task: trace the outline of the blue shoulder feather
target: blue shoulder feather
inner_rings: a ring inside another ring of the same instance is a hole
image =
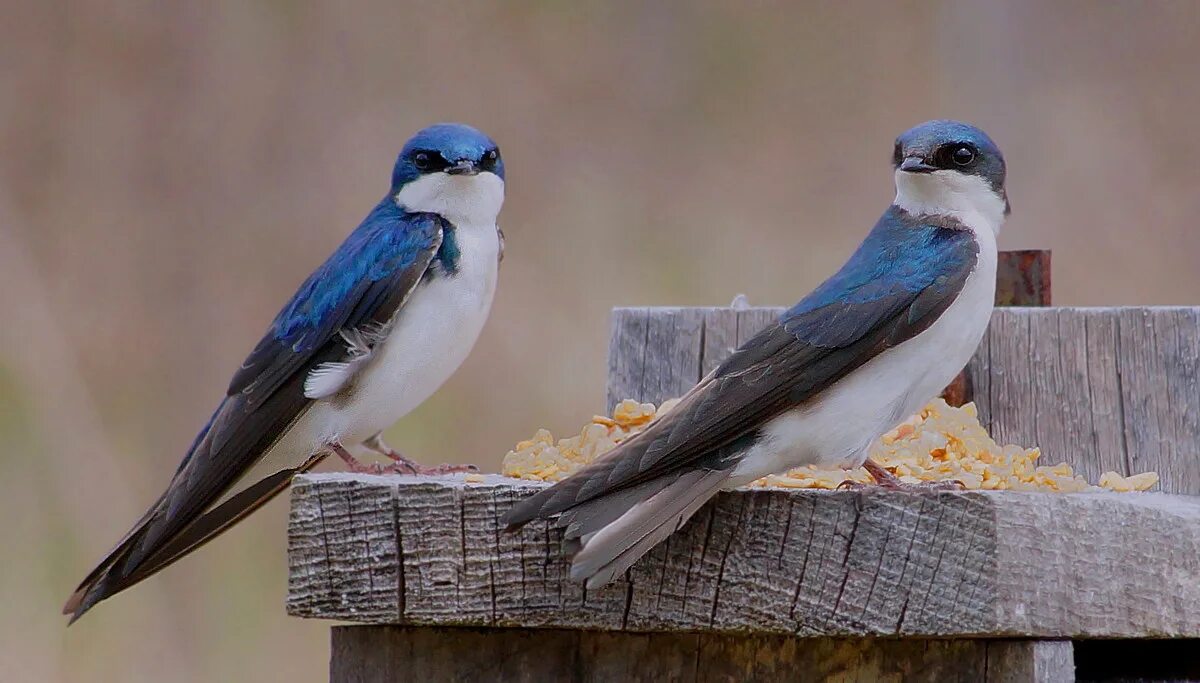
[[[780,317],[782,325],[800,341],[819,346],[838,348],[858,340],[876,326],[895,316],[898,310],[912,305],[920,293],[949,305],[974,266],[979,248],[969,230],[958,227],[946,227],[928,219],[915,217],[893,206],[882,217],[860,246],[841,269]]]
[[[234,377],[227,392],[231,395],[254,387],[267,393],[290,373],[304,366],[315,351],[335,338],[341,329],[357,327],[371,319],[381,323],[389,320],[394,310],[378,311],[386,301],[397,307],[411,288],[419,281],[441,244],[444,220],[433,214],[403,212],[390,198],[385,198],[329,258],[308,277],[288,303],[278,313],[265,336]],[[394,291],[398,286],[406,291]]]

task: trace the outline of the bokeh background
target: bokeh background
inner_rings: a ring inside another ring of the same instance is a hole
[[[1000,242],[1003,248],[1053,247],[1058,304],[1200,303],[1200,2],[985,1],[796,3],[680,2],[363,3],[78,1],[7,2],[0,25],[0,657],[2,681],[321,681],[326,675],[328,625],[284,616],[286,501],[276,502],[187,560],[105,604],[68,631],[57,610],[74,585],[157,495],[237,366],[282,302],[385,192],[395,152],[414,129],[442,119],[471,122],[501,142],[510,179],[502,218],[509,244],[493,315],[473,355],[440,394],[389,432],[389,441],[429,462],[472,461],[494,471],[507,447],[541,427],[572,431],[602,406],[608,310],[622,304],[725,304],[740,291],[756,304],[789,304],[838,267],[891,198],[890,144],[897,133],[929,117],[959,117],[985,127],[1007,153],[1014,213]]]

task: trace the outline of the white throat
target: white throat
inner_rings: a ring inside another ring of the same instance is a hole
[[[929,173],[916,173],[897,170],[895,176],[897,192],[894,204],[912,215],[943,215],[953,217],[975,230],[989,229],[993,238],[998,235],[1005,219],[1006,201],[982,178],[948,170],[940,170]]]
[[[483,172],[476,175],[451,175],[441,172],[421,176],[405,185],[395,196],[397,204],[409,211],[435,213],[457,225],[494,225],[504,200],[504,181],[492,172]]]

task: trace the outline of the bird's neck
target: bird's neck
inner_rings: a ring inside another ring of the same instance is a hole
[[[912,216],[939,216],[951,219],[976,233],[977,238],[983,240],[986,232],[986,240],[994,244],[1006,217],[1007,205],[1006,199],[984,179],[952,171],[938,171],[931,173],[917,174],[897,170],[895,175],[897,191],[894,205]]]
[[[395,193],[394,200],[405,211],[437,214],[456,226],[465,229],[494,226],[504,199],[504,183],[497,175],[486,172],[471,176],[453,176],[443,173],[435,173],[423,176],[406,184]]]

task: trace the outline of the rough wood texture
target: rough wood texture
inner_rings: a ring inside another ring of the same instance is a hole
[[[1045,462],[1067,462],[1094,482],[1104,470],[1128,474],[1149,470],[1159,472],[1162,492],[1200,494],[1200,307],[1060,308],[997,308],[981,347],[968,369],[981,419],[999,442],[1041,446]],[[754,334],[782,311],[779,307],[735,311],[728,309],[631,308],[614,310],[608,393],[610,409],[621,397],[656,402],[679,395],[730,354],[735,346]],[[653,328],[692,336],[674,339],[669,346],[657,338],[651,343],[646,331]]]
[[[1127,474],[1150,470],[1160,473],[1162,492],[1200,494],[1200,307],[1132,307],[1128,308],[998,308],[978,353],[970,366],[981,420],[999,442],[1038,445],[1049,462],[1066,461],[1093,481],[1105,470]]]
[[[345,626],[333,628],[330,679],[334,683],[367,683],[377,681],[527,681],[531,683],[562,680],[622,683],[670,681],[690,682],[793,681],[875,681],[883,683],[1066,683],[1074,680],[1070,641],[1047,641],[807,639],[776,636],[735,636],[689,633],[642,634],[546,629],[515,629]]]
[[[478,485],[450,479],[324,474],[298,477],[292,488],[288,611],[294,615],[376,623],[477,626],[555,627],[639,631],[696,631],[859,636],[1200,637],[1200,500],[1156,494],[945,493],[740,491],[723,494],[613,586],[588,592],[568,578],[558,533],[538,522],[511,536],[500,531],[498,515],[538,485],[493,477]]]

